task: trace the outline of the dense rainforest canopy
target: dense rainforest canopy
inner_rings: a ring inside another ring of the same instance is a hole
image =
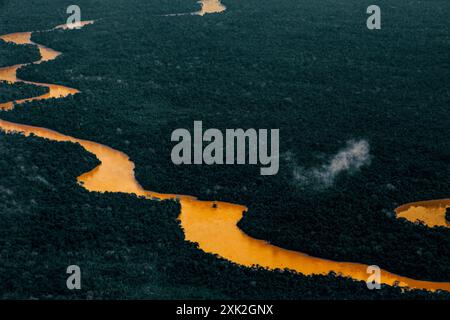
[[[347,297],[371,299],[414,298],[429,298],[450,299],[449,293],[436,293],[431,295],[423,291],[414,291],[403,294],[400,288],[386,287],[381,290],[367,290],[366,284],[331,275],[307,277],[289,272],[276,272],[240,267],[197,249],[194,244],[186,242],[177,218],[180,208],[176,201],[151,201],[123,194],[108,193],[104,194],[88,192],[76,183],[76,176],[93,168],[98,162],[96,158],[87,153],[78,145],[46,141],[39,138],[26,138],[20,135],[6,135],[0,132],[0,257],[0,297],[4,299],[48,299],[63,298],[84,299],[127,298],[131,299],[208,298],[258,299],[331,298]],[[66,287],[66,267],[72,264],[79,265],[82,272],[82,290],[69,291]]]
[[[12,43],[6,42],[0,39],[0,68],[17,64],[28,63],[33,62],[39,60],[40,56],[39,51],[35,46],[27,45],[17,45]],[[4,33],[0,34],[3,35]]]
[[[17,83],[11,84],[5,81],[0,81],[0,103],[8,102],[14,100],[39,96],[44,94],[49,91],[47,87],[37,86],[29,84],[23,83]]]

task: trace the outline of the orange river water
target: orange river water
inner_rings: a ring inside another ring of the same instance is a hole
[[[272,245],[268,242],[250,237],[238,228],[237,224],[246,211],[246,206],[222,202],[201,201],[191,196],[158,193],[144,190],[136,179],[134,173],[134,164],[125,153],[95,142],[75,138],[49,129],[8,122],[0,119],[0,129],[8,133],[16,132],[27,136],[31,134],[54,141],[66,141],[80,144],[84,149],[97,157],[101,164],[89,172],[83,174],[77,178],[80,185],[92,192],[119,192],[133,194],[151,199],[179,199],[181,206],[179,219],[187,241],[198,243],[201,250],[212,253],[238,264],[249,267],[257,265],[270,269],[290,269],[306,275],[335,273],[361,281],[368,281],[367,265],[358,263],[338,262],[315,257],[299,252],[288,250]],[[15,103],[53,98],[63,98],[69,95],[77,94],[78,90],[59,85],[30,82],[17,78],[16,72],[23,64],[0,69],[0,79],[12,82],[25,82],[50,88],[50,93],[41,96],[2,104],[0,108],[5,110],[13,108]],[[381,283],[419,289],[450,291],[450,282],[438,282],[422,281],[401,276],[381,270]],[[435,216],[437,210],[441,217],[441,210],[450,204],[449,199],[406,205],[398,209],[399,215],[414,221],[417,215],[412,213],[419,208],[421,220],[427,220],[424,216]],[[42,58],[34,64],[56,59],[61,53],[31,41],[31,32],[3,35],[1,39],[18,44],[32,44],[39,48]],[[441,208],[434,211],[427,212],[426,207]],[[219,3],[221,2],[205,0],[206,3]],[[93,23],[88,20],[81,25]],[[63,24],[59,29],[68,29]],[[218,7],[218,13],[225,8]]]
[[[204,1],[199,1],[199,2],[201,6],[201,10],[197,12],[193,13],[202,16],[209,13],[219,13],[225,11],[226,7],[219,1],[221,0],[202,0]]]
[[[196,15],[203,16],[206,14],[220,13],[226,10],[226,7],[222,4],[220,0],[201,0],[196,2],[200,4],[200,10],[193,12],[183,13],[179,13],[167,14],[164,16],[177,16],[192,15]]]

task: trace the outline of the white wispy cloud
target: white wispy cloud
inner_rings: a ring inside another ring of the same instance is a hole
[[[311,186],[319,188],[324,188],[329,187],[334,184],[335,179],[344,172],[353,173],[361,168],[362,166],[370,164],[371,157],[370,154],[370,144],[365,140],[351,140],[347,142],[346,147],[340,151],[330,159],[328,163],[317,167],[307,168],[295,165],[293,171],[294,183],[300,186]]]

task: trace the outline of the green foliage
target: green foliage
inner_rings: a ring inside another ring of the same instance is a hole
[[[39,51],[35,46],[27,45],[17,45],[12,43],[6,42],[0,39],[0,68],[13,65],[33,62],[39,60],[40,56]]]
[[[356,282],[333,275],[308,277],[288,272],[270,271],[240,267],[197,249],[195,245],[184,241],[184,236],[177,220],[180,208],[176,201],[150,201],[123,194],[105,193],[91,193],[76,184],[75,177],[95,166],[98,162],[93,156],[84,152],[80,146],[67,143],[56,143],[33,137],[28,138],[18,135],[6,135],[0,132],[0,284],[0,296],[4,299],[120,299],[229,298],[238,299],[290,299],[301,298],[312,299],[335,298],[385,299],[450,298],[448,293],[429,294],[423,291],[413,291],[402,294],[399,288],[385,287],[381,290],[368,290],[364,282]],[[66,267],[73,264],[80,265],[82,290],[69,291],[66,287]]]
[[[39,86],[23,83],[17,83],[11,84],[4,81],[0,81],[0,103],[8,102],[10,101],[27,98],[39,96],[48,93],[49,89],[45,87]]]

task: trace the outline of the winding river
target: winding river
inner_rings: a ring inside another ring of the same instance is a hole
[[[358,280],[368,281],[367,265],[357,263],[339,262],[318,258],[299,252],[287,250],[270,244],[265,241],[252,238],[238,228],[237,224],[246,211],[246,206],[222,202],[201,201],[191,196],[158,193],[144,190],[136,179],[134,173],[134,164],[125,153],[95,142],[79,139],[48,129],[9,122],[0,119],[0,129],[8,133],[20,133],[27,136],[33,134],[39,137],[55,141],[66,141],[79,144],[87,151],[93,154],[100,160],[101,164],[92,170],[78,177],[78,182],[89,191],[98,192],[119,192],[133,194],[151,199],[179,199],[182,208],[179,218],[186,240],[197,243],[204,252],[212,253],[238,264],[249,267],[259,265],[269,269],[288,268],[306,275],[335,273]],[[16,104],[28,101],[60,98],[79,93],[78,90],[55,84],[31,82],[17,78],[17,70],[27,64],[21,64],[0,69],[0,80],[28,83],[49,88],[49,93],[36,97],[8,102],[0,105],[0,109],[9,110]],[[438,289],[450,291],[450,282],[438,282],[422,281],[404,277],[382,270],[381,282],[385,284],[433,291]],[[436,216],[435,212],[426,211],[429,206],[440,212],[450,205],[449,199],[406,205],[397,209],[399,215],[414,221],[419,215],[422,221],[428,221],[425,216]],[[61,53],[31,41],[31,32],[6,34],[0,39],[18,44],[29,44],[37,46],[41,54],[41,59],[32,64],[37,64],[57,58]],[[204,0],[199,15],[224,11],[225,7],[217,0]],[[68,25],[60,25],[57,29],[68,29]],[[417,208],[424,208],[421,214],[417,215]],[[433,219],[441,222],[429,225],[442,225],[441,219]],[[94,21],[85,21],[82,25],[90,24]]]

